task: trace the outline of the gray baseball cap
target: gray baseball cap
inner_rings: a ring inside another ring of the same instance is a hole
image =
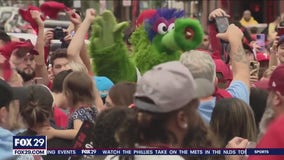
[[[137,88],[134,96],[134,100],[135,106],[139,109],[152,112],[167,113],[179,109],[183,107],[187,104],[194,99],[206,97],[213,94],[214,90],[214,86],[209,80],[202,78],[194,79],[190,72],[181,62],[177,61],[172,61],[161,64],[154,67],[148,71],[138,80],[137,84]],[[141,99],[143,97],[152,100],[154,104],[146,102]]]

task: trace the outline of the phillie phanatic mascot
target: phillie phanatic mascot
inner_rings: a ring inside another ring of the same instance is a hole
[[[199,46],[203,39],[203,30],[198,20],[187,18],[183,18],[185,12],[174,9],[158,9],[156,10],[146,10],[139,15],[136,24],[136,29],[132,34],[130,40],[132,47],[132,53],[129,53],[125,42],[123,39],[123,31],[128,26],[128,22],[117,23],[115,18],[111,11],[106,11],[101,15],[96,17],[93,27],[91,38],[90,50],[95,73],[100,76],[106,76],[116,83],[122,81],[136,81],[140,73],[142,74],[156,65],[169,61],[178,60],[182,52],[194,49]]]

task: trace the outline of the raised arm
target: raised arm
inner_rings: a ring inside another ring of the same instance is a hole
[[[236,26],[233,24],[231,24],[225,33],[221,33],[217,34],[217,37],[224,40],[229,42],[231,46],[230,56],[231,60],[233,76],[233,80],[236,80],[241,81],[246,85],[249,90],[250,86],[250,80],[249,63],[246,57],[245,52],[242,45],[243,32]]]
[[[35,20],[38,26],[38,33],[37,37],[36,46],[35,47],[39,54],[40,55],[35,56],[36,66],[37,64],[36,68],[35,73],[36,71],[36,77],[42,77],[45,85],[48,84],[48,74],[47,67],[45,62],[44,53],[44,24],[42,18],[41,20],[40,12],[35,10],[31,10],[33,11],[30,11],[33,19]]]
[[[276,36],[275,41],[274,39],[273,44],[269,51],[270,55],[269,62],[269,68],[274,67],[272,66],[276,66],[278,65],[277,50],[278,43],[279,39],[279,36]]]
[[[95,16],[95,10],[93,9],[88,9],[86,12],[86,17],[82,23],[80,25],[71,41],[69,46],[67,50],[67,54],[72,57],[77,61],[80,61],[80,63],[84,62],[84,63],[89,70],[90,66],[90,62],[86,62],[87,53],[85,47],[85,37],[88,31],[90,26],[94,20]],[[74,22],[79,23],[79,22],[78,18],[77,20],[70,16],[71,21],[74,23]],[[74,26],[76,27],[74,28],[78,27],[79,24]],[[81,51],[83,51],[83,52],[81,55]],[[82,56],[82,54],[85,54],[85,55]],[[70,12],[69,14],[71,14]],[[79,16],[78,14],[77,16]],[[82,59],[80,58],[82,57]],[[88,65],[89,63],[89,67]]]
[[[216,37],[217,31],[214,21],[215,18],[218,17],[224,17],[222,16],[230,17],[225,11],[219,8],[220,9],[216,9],[209,14],[208,19],[209,23],[208,27],[209,39],[213,52],[214,56],[214,58],[221,58],[222,48],[222,46],[220,40]]]
[[[74,125],[73,129],[69,129],[63,130],[55,129],[52,127],[48,126],[44,127],[38,131],[39,136],[40,135],[44,135],[47,136],[47,139],[58,138],[73,140],[74,140],[77,134],[80,129],[80,128],[83,123],[81,120],[77,119],[73,121]]]

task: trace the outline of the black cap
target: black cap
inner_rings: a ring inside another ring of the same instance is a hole
[[[11,101],[13,100],[13,93],[12,89],[7,82],[1,79],[0,80],[0,107],[8,106]]]
[[[5,81],[1,79],[0,80],[0,107],[7,106],[8,106],[11,101],[14,100],[19,100],[21,105],[23,104],[28,94],[28,89],[25,87],[12,87]]]

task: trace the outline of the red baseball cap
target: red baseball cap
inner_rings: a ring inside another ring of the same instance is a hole
[[[261,61],[269,61],[269,54],[265,53],[257,53],[256,56],[256,60],[260,62]]]
[[[270,78],[268,86],[270,88],[268,88],[269,90],[278,91],[283,95],[284,95],[284,65],[279,65],[272,73],[272,74]]]
[[[19,41],[21,42],[16,41],[12,41],[12,42],[7,43],[4,47],[0,49],[1,54],[7,59],[9,59],[12,53],[15,49],[19,49],[25,52],[22,53],[29,53],[34,55],[38,55],[38,53],[34,48],[33,44],[29,41]]]
[[[4,47],[0,49],[0,53],[6,58],[6,60],[3,64],[2,66],[3,72],[3,77],[5,80],[9,80],[12,75],[12,70],[9,61],[10,57],[12,53],[15,49],[19,49],[21,51],[17,53],[19,54],[20,52],[20,55],[17,55],[21,57],[25,55],[21,55],[24,54],[28,53],[36,55],[39,53],[35,50],[34,51],[34,47],[30,41],[26,41],[22,42],[23,41],[19,42],[14,41],[7,43]]]
[[[223,75],[223,79],[218,79],[219,81],[221,80],[221,82],[231,81],[233,77],[232,74],[231,70],[230,70],[229,66],[224,63],[223,60],[219,59],[213,59],[215,63],[216,68],[216,72],[218,72],[222,74]]]

